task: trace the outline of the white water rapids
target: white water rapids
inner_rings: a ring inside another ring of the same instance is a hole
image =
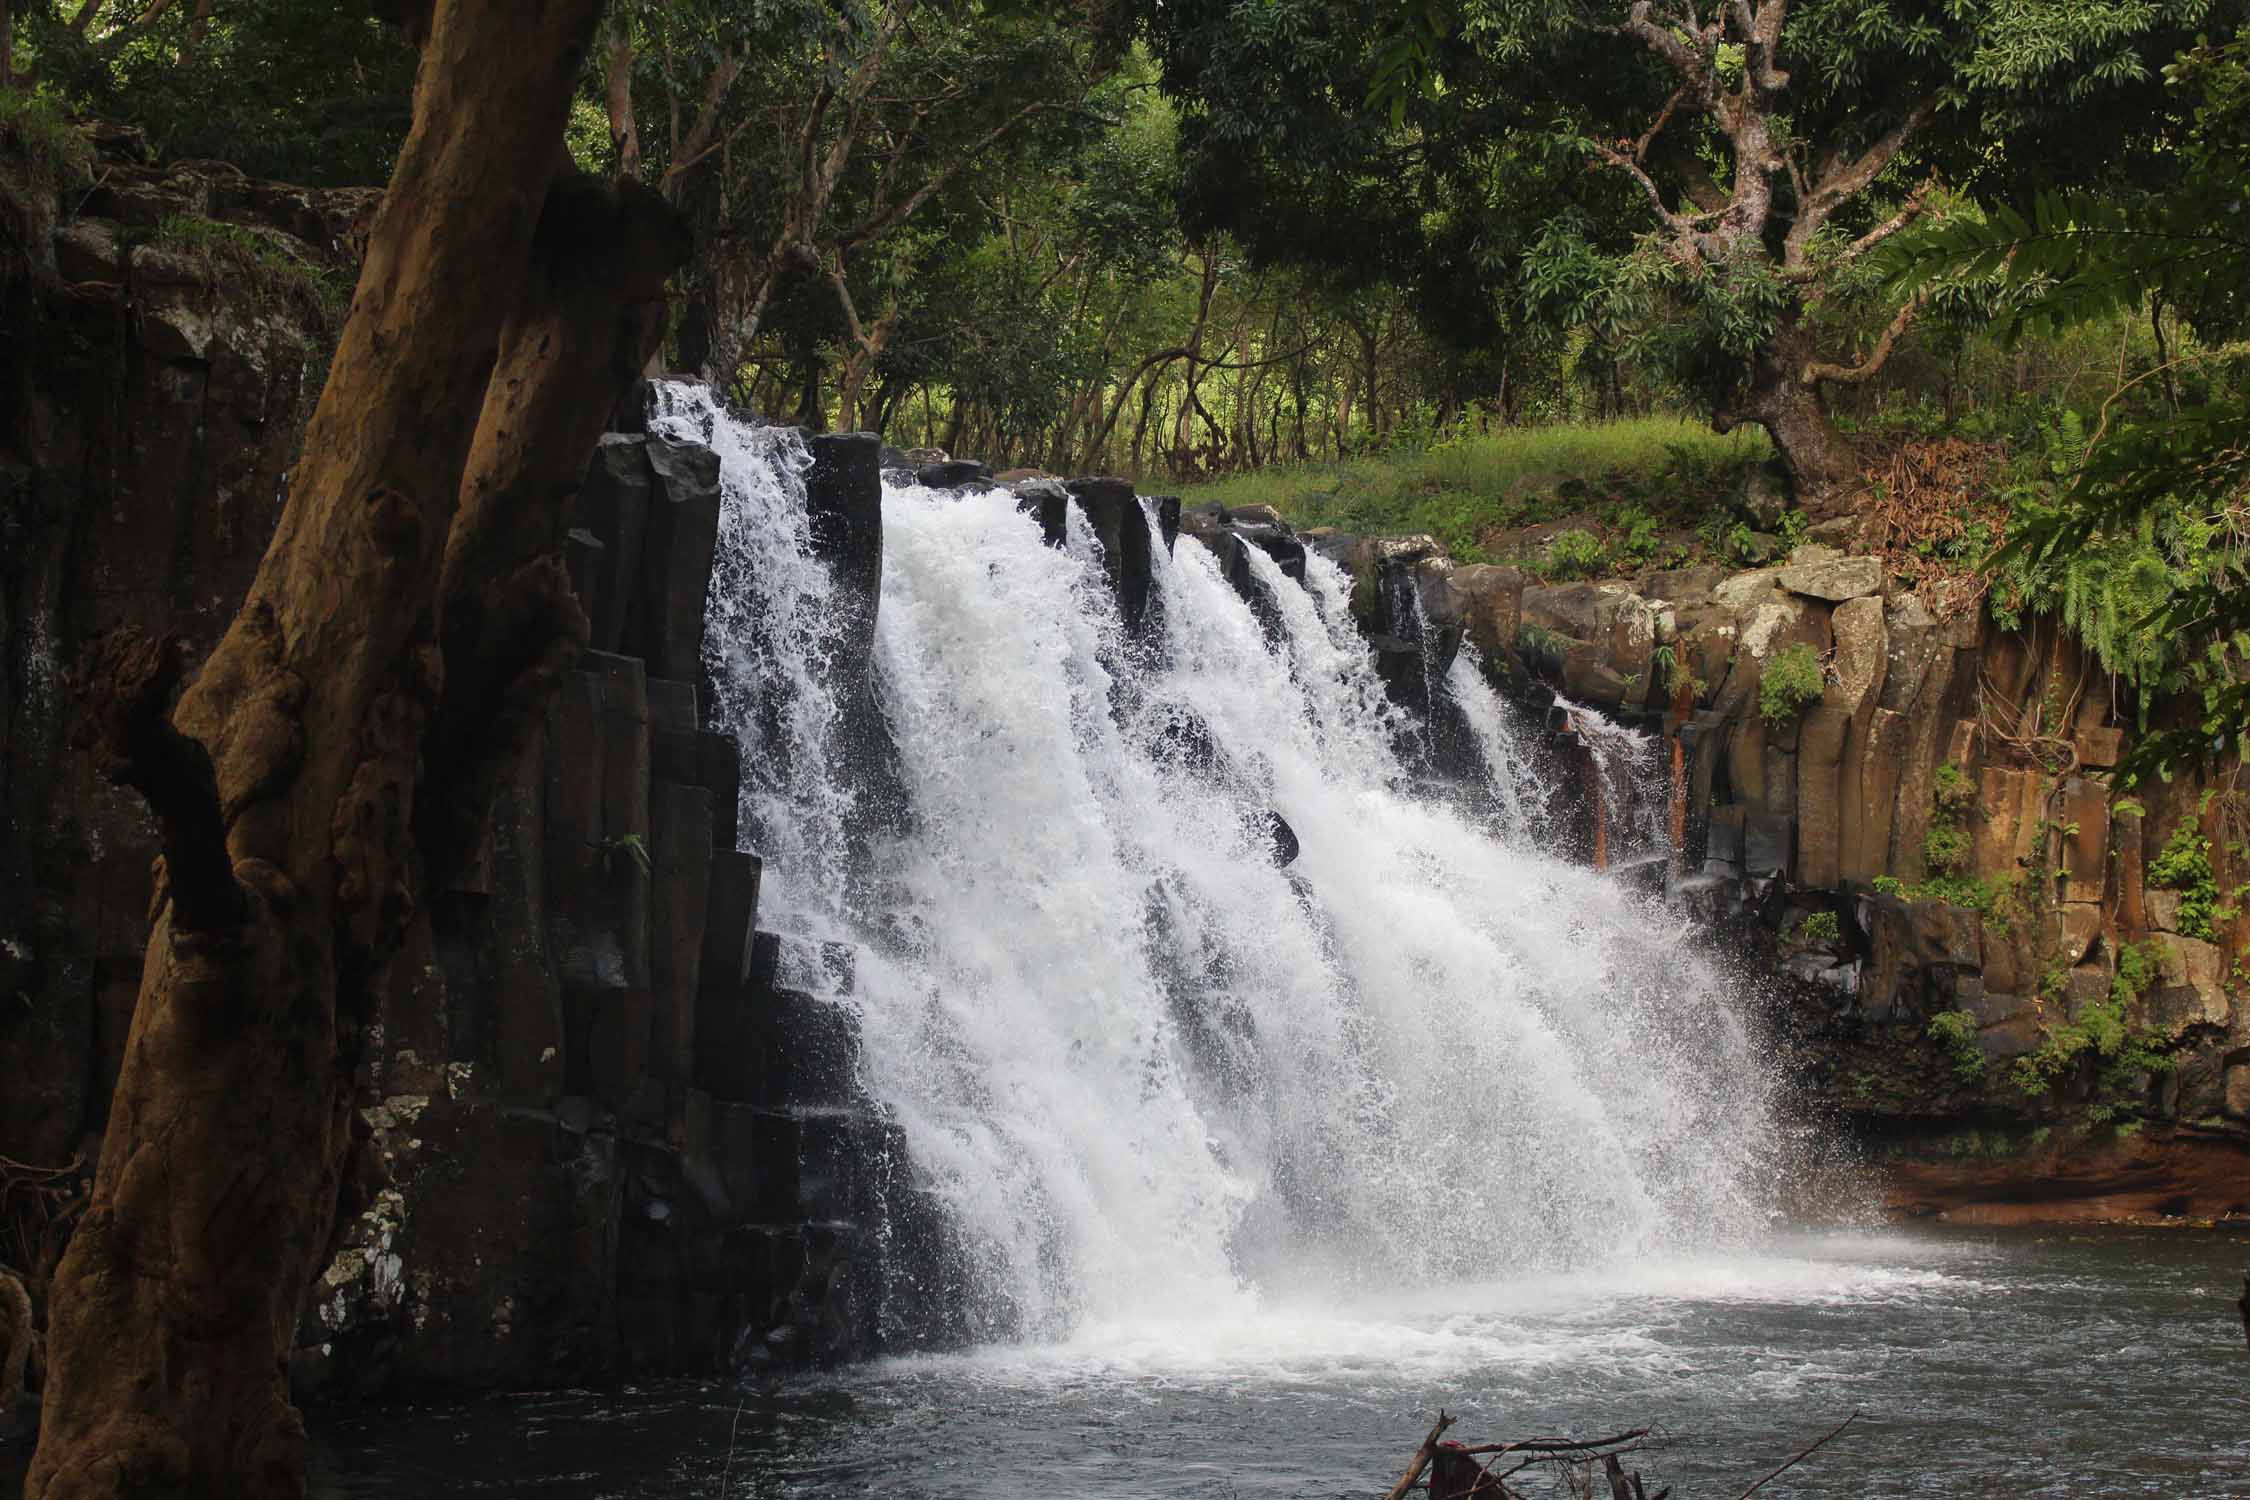
[[[1766,1069],[1720,975],[1689,950],[1683,919],[1613,881],[1536,853],[1526,827],[1537,804],[1499,704],[1465,656],[1452,678],[1490,773],[1474,797],[1432,798],[1394,751],[1396,717],[1347,609],[1351,580],[1317,555],[1301,588],[1260,551],[1249,554],[1281,617],[1272,641],[1197,541],[1154,549],[1155,640],[1129,651],[1093,537],[1073,507],[1067,548],[1050,548],[1013,496],[886,488],[881,598],[873,666],[907,798],[904,828],[877,833],[861,879],[844,852],[860,810],[844,777],[833,580],[809,547],[798,436],[730,422],[696,387],[672,386],[657,424],[719,449],[725,498],[707,641],[718,724],[744,738],[744,841],[767,859],[761,927],[855,944],[863,1083],[903,1127],[916,1181],[944,1205],[981,1335],[1054,1341],[1160,1314],[1181,1324],[1254,1318],[1262,1301],[1543,1276],[1731,1247],[1762,1231],[1778,1157]],[[1269,810],[1293,827],[1302,853],[1286,870],[1274,864]],[[1219,766],[1180,749],[1198,720],[1222,753]]]

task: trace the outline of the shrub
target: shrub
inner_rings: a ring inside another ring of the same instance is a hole
[[[1809,645],[1798,643],[1776,652],[1766,665],[1760,689],[1760,712],[1768,724],[1777,727],[1787,725],[1810,703],[1820,697],[1824,688],[1825,672],[1819,656]]]
[[[1924,853],[1926,862],[1933,871],[1948,874],[1958,873],[1967,863],[1969,852],[1968,834],[1956,825],[1948,823],[1932,823],[1926,832]]]
[[[1834,912],[1825,910],[1812,913],[1805,918],[1798,928],[1799,937],[1807,942],[1835,942],[1840,936],[1840,920]]]
[[[1959,765],[1949,762],[1939,765],[1934,775],[1933,798],[1935,807],[1943,812],[1956,813],[1964,811],[1973,804],[1976,794],[1976,784]]]
[[[2143,1074],[2168,1072],[2177,1062],[2164,1048],[2163,1036],[2130,1020],[2131,1008],[2160,975],[2160,962],[2154,944],[2126,944],[2117,951],[2117,969],[2109,995],[2068,1024],[2049,1028],[2040,1049],[2015,1061],[2015,1082],[2028,1093],[2045,1094],[2066,1076],[2078,1058],[2090,1053],[2098,1060],[2098,1099],[2090,1112],[2099,1123],[2113,1117],[2125,1106],[2124,1095]]]
[[[1975,1041],[1977,1027],[1974,1015],[1966,1010],[1950,1010],[1933,1015],[1926,1029],[1926,1035],[1944,1048],[1957,1076],[1965,1082],[1974,1082],[1982,1078],[1985,1070],[1985,1058]]]
[[[2176,830],[2146,870],[2149,884],[2181,892],[2182,897],[2177,926],[2180,935],[2209,941],[2215,938],[2214,914],[2220,900],[2210,856],[2210,844],[2193,821],[2186,821]]]
[[[350,294],[337,275],[298,256],[279,241],[245,226],[189,215],[169,215],[160,222],[154,234],[155,243],[200,259],[209,278],[230,271],[244,279],[265,302],[290,306],[322,328],[333,330],[340,325]]]
[[[56,99],[49,92],[0,88],[0,137],[16,147],[26,164],[34,185],[50,191],[85,183],[92,178],[95,151],[85,133],[67,119]]]
[[[1607,550],[1594,534],[1579,528],[1569,528],[1557,533],[1550,539],[1545,554],[1544,569],[1551,576],[1559,578],[1583,578],[1608,571],[1610,561]]]

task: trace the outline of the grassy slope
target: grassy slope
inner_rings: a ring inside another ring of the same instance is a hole
[[[1577,515],[1601,527],[1635,505],[1673,526],[1694,527],[1735,486],[1743,470],[1770,455],[1764,433],[1748,429],[1722,438],[1700,422],[1651,416],[1599,425],[1520,428],[1451,440],[1420,450],[1315,464],[1278,466],[1186,489],[1186,503],[1271,504],[1299,527],[1332,526],[1359,533],[1432,533],[1465,561],[1494,554],[1502,532]]]

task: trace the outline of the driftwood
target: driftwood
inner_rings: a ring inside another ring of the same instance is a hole
[[[1413,1491],[1426,1489],[1428,1500],[1528,1500],[1510,1481],[1527,1469],[1547,1465],[1559,1481],[1559,1492],[1593,1499],[1598,1481],[1612,1500],[1668,1500],[1670,1487],[1649,1491],[1640,1472],[1628,1470],[1622,1460],[1650,1443],[1652,1429],[1642,1426],[1591,1439],[1540,1437],[1476,1444],[1444,1440],[1443,1434],[1458,1420],[1442,1410],[1386,1500],[1403,1500]],[[1797,1465],[1849,1427],[1860,1416],[1857,1411],[1749,1485],[1736,1500],[1748,1500],[1774,1478]],[[2245,1321],[2250,1327],[2250,1294],[2245,1297]]]

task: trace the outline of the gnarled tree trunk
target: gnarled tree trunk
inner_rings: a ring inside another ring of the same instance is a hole
[[[112,637],[80,676],[97,752],[151,803],[163,836],[152,937],[90,1205],[54,1279],[43,1426],[27,1489],[33,1500],[125,1495],[294,1497],[304,1490],[304,1431],[286,1396],[285,1361],[305,1295],[330,1246],[342,1204],[359,1039],[419,890],[461,847],[460,825],[481,815],[479,769],[531,714],[581,621],[553,553],[561,512],[621,381],[637,369],[662,281],[679,254],[670,214],[646,195],[561,180],[561,127],[601,0],[438,0],[420,12],[415,118],[371,237],[357,293],[275,534],[239,614],[174,709],[167,708],[182,656],[174,646]],[[448,795],[422,797],[425,774]]]
[[[1850,505],[1857,485],[1858,463],[1851,447],[1828,413],[1818,381],[1809,376],[1816,361],[1807,336],[1791,328],[1775,338],[1752,361],[1751,377],[1741,399],[1717,411],[1713,425],[1722,433],[1746,423],[1762,426],[1771,438],[1800,507],[1817,520],[1838,514]]]

